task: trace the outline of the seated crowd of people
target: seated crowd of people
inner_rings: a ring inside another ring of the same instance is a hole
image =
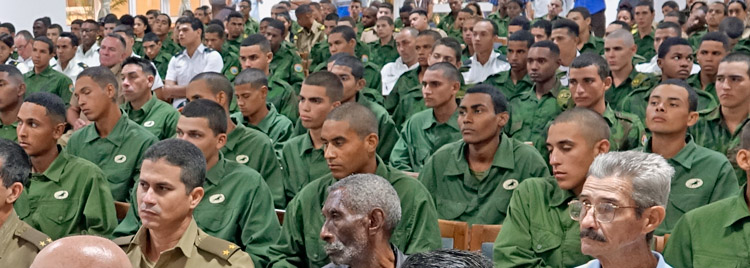
[[[604,1],[536,0],[547,4],[541,13],[535,1],[499,0],[487,11],[475,2],[448,0],[449,13],[434,15],[432,2],[407,0],[400,8],[388,2],[352,0],[344,17],[330,0],[279,2],[271,8],[271,16],[257,21],[250,16],[251,0],[240,0],[236,6],[203,6],[174,18],[160,11],[73,21],[68,32],[45,17],[34,20],[31,32],[0,22],[0,236],[0,267],[687,267],[750,267],[750,189],[747,183],[750,160],[750,22],[745,0],[709,0],[667,1],[660,7],[665,19],[655,23],[654,2],[621,0],[615,21],[604,26]],[[440,221],[499,227],[492,249],[481,253],[453,249],[442,241]]]

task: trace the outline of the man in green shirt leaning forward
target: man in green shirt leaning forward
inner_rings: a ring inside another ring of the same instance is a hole
[[[142,126],[156,137],[161,140],[174,137],[176,125],[179,118],[179,113],[172,105],[160,100],[152,93],[151,88],[157,71],[149,61],[145,59],[137,57],[129,57],[123,62],[121,71],[123,79],[122,81],[123,95],[126,102],[120,106],[132,121]]]

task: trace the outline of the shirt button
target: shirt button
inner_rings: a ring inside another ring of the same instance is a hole
[[[538,246],[537,244],[537,249],[541,249],[542,247],[542,246],[540,243]]]
[[[59,215],[58,220],[62,220],[63,218],[64,217],[60,216]]]

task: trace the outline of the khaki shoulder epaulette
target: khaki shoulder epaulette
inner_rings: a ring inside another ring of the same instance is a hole
[[[202,250],[210,253],[220,258],[228,261],[231,256],[238,251],[242,251],[239,246],[231,242],[218,238],[211,236],[207,236],[204,238],[195,245]]]
[[[129,245],[134,238],[136,236],[132,235],[128,235],[130,236],[119,237],[112,240],[114,243],[121,247],[124,247]]]
[[[45,234],[35,229],[29,225],[23,222],[23,225],[16,229],[15,235],[24,240],[30,243],[35,245],[38,249],[38,250],[42,250],[45,246],[54,241]]]

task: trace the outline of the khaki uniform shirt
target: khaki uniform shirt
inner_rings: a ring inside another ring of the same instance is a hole
[[[309,30],[302,27],[300,29],[296,34],[296,40],[295,44],[299,53],[310,53],[312,46],[318,42],[325,40],[326,36],[324,31],[326,27],[313,19],[312,25]]]
[[[52,239],[19,219],[14,209],[10,214],[4,223],[0,227],[0,267],[29,267],[40,250],[44,248],[47,244],[51,243]]]

